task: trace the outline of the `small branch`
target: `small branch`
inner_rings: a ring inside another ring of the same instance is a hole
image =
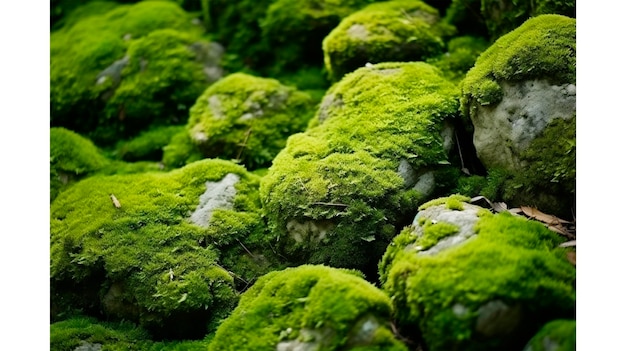
[[[253,259],[254,257],[254,256],[244,245],[240,240],[236,239],[235,239],[243,248]]]
[[[242,147],[241,148],[239,151],[236,159],[239,161],[241,160],[241,157],[243,153],[243,151],[246,147],[247,146],[247,142],[251,134],[252,130],[251,126],[246,132],[244,140],[241,144],[238,144]]]
[[[311,204],[314,205],[318,205],[331,206],[345,208],[349,207],[349,205],[345,204],[338,203],[320,202],[315,202]]]

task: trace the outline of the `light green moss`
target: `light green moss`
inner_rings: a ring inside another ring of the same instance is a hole
[[[115,62],[123,58],[129,46],[139,39],[156,30],[166,28],[187,33],[198,38],[202,30],[191,22],[191,18],[175,3],[168,1],[144,1],[131,5],[119,5],[101,14],[97,15],[91,11],[85,11],[84,17],[74,17],[72,23],[52,32],[50,38],[50,84],[51,122],[53,126],[62,126],[83,133],[91,132],[98,129],[103,130],[92,135],[104,139],[114,136],[119,129],[121,111],[103,114],[104,102],[116,86],[115,82],[111,80],[97,84],[98,75]],[[149,89],[146,93],[154,91]]]
[[[461,105],[465,115],[469,117],[469,111],[473,104],[490,105],[500,102],[503,96],[499,83],[503,81],[520,81],[538,78],[547,79],[554,84],[575,83],[576,71],[576,20],[561,15],[543,15],[530,19],[515,30],[501,37],[497,41],[481,54],[473,68],[468,72],[465,78],[461,83],[462,93]]]
[[[219,327],[210,345],[208,350],[247,350],[276,349],[279,343],[299,342],[315,349],[334,350],[353,347],[370,347],[367,349],[396,350],[407,350],[393,335],[386,325],[391,315],[391,302],[387,296],[354,272],[322,266],[305,265],[272,272],[261,277],[250,289],[243,293],[236,309]],[[370,321],[370,327],[366,328],[359,325],[360,321],[365,318]]]
[[[556,318],[567,318],[574,315],[576,299],[574,284],[576,276],[575,268],[567,261],[565,249],[557,248],[563,239],[537,222],[514,216],[506,212],[495,215],[484,212],[475,226],[477,236],[460,245],[445,250],[435,255],[419,255],[404,249],[407,245],[416,243],[417,238],[408,228],[396,238],[383,257],[379,271],[384,289],[393,299],[399,325],[406,328],[419,328],[429,350],[486,350],[519,349],[521,340],[532,335],[534,326]],[[525,319],[522,325],[517,326],[517,338],[508,338],[502,335],[488,337],[477,332],[477,320],[482,306],[497,299],[510,306],[520,305]]]
[[[234,73],[220,80],[205,90],[191,109],[187,127],[190,137],[206,157],[217,157],[236,160],[250,169],[269,165],[279,151],[284,148],[288,135],[304,130],[313,113],[313,102],[309,95],[282,84],[278,80],[256,77],[241,73]]]
[[[440,134],[443,120],[456,117],[458,104],[456,87],[441,77],[439,70],[424,63],[388,63],[360,69],[348,75],[329,90],[322,104],[311,127],[304,133],[296,134],[289,138],[286,148],[275,158],[269,172],[262,180],[261,197],[272,231],[278,240],[283,254],[299,263],[326,263],[334,266],[358,268],[371,272],[382,252],[395,232],[395,226],[413,215],[420,201],[426,201],[428,195],[406,186],[398,171],[400,160],[405,159],[415,170],[426,169],[433,171],[438,184],[445,186],[450,180],[445,177],[447,155]],[[307,226],[311,223],[326,231],[325,237],[316,239],[315,234],[307,240],[295,242],[290,239],[290,227]]]
[[[559,319],[546,323],[539,331],[529,342],[524,349],[524,351],[572,351],[576,350],[576,320]]]
[[[439,15],[437,10],[421,1],[415,0],[399,0],[372,4],[344,18],[338,26],[330,32],[322,42],[325,66],[331,78],[336,81],[346,73],[350,72],[369,63],[411,61],[421,61],[439,54],[443,51],[444,45],[443,37],[453,34],[454,28],[439,21]]]
[[[463,208],[462,202],[466,202],[470,200],[470,198],[466,196],[458,194],[452,194],[451,196],[438,198],[429,201],[419,206],[419,211],[423,210],[432,206],[438,206],[436,205],[446,204],[449,209],[453,209],[462,210]]]
[[[88,139],[72,131],[62,128],[50,128],[50,203],[54,200],[59,193],[72,183],[79,179],[94,173],[108,165],[110,162],[96,146]]]
[[[52,296],[71,297],[69,307],[104,310],[116,317],[137,321],[143,326],[163,334],[171,333],[207,333],[206,323],[216,323],[230,311],[237,299],[234,277],[243,276],[247,267],[241,272],[225,264],[232,256],[245,254],[241,244],[254,254],[267,255],[261,246],[263,228],[257,191],[259,179],[238,166],[226,161],[206,159],[168,173],[151,173],[89,177],[59,195],[52,204],[50,225],[51,235],[51,282]],[[211,221],[206,228],[191,223],[189,217],[198,206],[201,196],[206,190],[205,183],[219,181],[231,172],[241,178],[235,185],[236,192],[232,209],[222,209],[214,213],[215,221]],[[262,270],[257,262],[250,272]],[[195,322],[182,322],[186,317]],[[172,324],[180,324],[175,329]]]

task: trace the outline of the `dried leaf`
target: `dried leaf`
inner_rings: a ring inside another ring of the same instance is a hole
[[[553,215],[546,214],[535,208],[526,206],[521,206],[521,210],[529,217],[540,221],[545,223],[554,225],[556,224],[571,223],[571,222],[563,220]]]
[[[563,243],[558,246],[560,247],[575,247],[576,245],[576,240],[570,240],[572,241],[568,241]]]
[[[522,210],[519,208],[511,208],[513,209],[509,209],[508,211],[513,214],[518,214],[522,213]]]
[[[121,209],[121,205],[117,198],[112,194],[110,194],[110,197],[112,201],[114,206],[119,209],[120,207]]]
[[[566,258],[567,256],[568,261],[574,265],[576,265],[576,253],[575,251],[571,251],[566,253]]]
[[[493,204],[493,208],[497,213],[507,211],[508,207],[506,203],[502,202],[494,202]]]
[[[470,199],[470,203],[474,203],[480,200],[484,200],[488,203],[491,208],[494,208],[494,206],[492,202],[490,200],[483,196],[477,196]]]

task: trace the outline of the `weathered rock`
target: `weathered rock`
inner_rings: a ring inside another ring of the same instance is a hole
[[[538,223],[506,212],[495,214],[466,202],[469,198],[455,195],[434,200],[422,205],[412,226],[406,228],[393,241],[382,258],[379,268],[380,277],[383,288],[393,299],[399,328],[407,330],[419,330],[428,349],[433,351],[458,349],[467,350],[505,350],[521,349],[536,331],[535,327],[555,318],[571,318],[575,313],[575,268],[566,259],[566,250],[557,246],[565,240]]]
[[[353,348],[376,349],[395,351],[407,350],[405,346],[395,338],[388,326],[388,322],[391,317],[391,300],[380,290],[363,279],[358,272],[322,266],[305,265],[269,273],[259,278],[250,289],[242,294],[238,306],[228,318],[220,325],[209,347],[209,351],[226,350],[254,350],[301,351],[349,349]]]

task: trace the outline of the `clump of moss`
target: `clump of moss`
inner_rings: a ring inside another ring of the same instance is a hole
[[[263,276],[247,291],[243,293],[236,309],[219,327],[210,345],[208,350],[312,349],[336,350],[340,349],[397,350],[406,350],[405,346],[397,340],[387,326],[388,321],[391,316],[391,301],[384,293],[366,281],[356,272],[322,266],[305,265],[300,267],[271,272]]]
[[[575,85],[576,71],[576,20],[560,15],[543,15],[528,20],[517,29],[501,37],[478,57],[474,66],[467,74],[461,85],[463,95],[461,100],[463,113],[469,117],[472,104],[489,105],[498,103],[501,99],[503,94],[499,82],[506,81],[522,81],[536,78],[549,79],[551,83],[556,84],[570,83]]]
[[[68,186],[81,178],[95,173],[111,163],[98,148],[88,139],[72,131],[59,127],[50,129],[50,203],[54,200],[58,194]]]
[[[192,23],[190,16],[175,3],[167,1],[146,1],[131,5],[118,5],[99,15],[86,10],[84,17],[76,17],[71,23],[50,34],[50,83],[51,122],[53,126],[62,126],[85,134],[89,132],[93,140],[98,143],[117,141],[120,132],[126,132],[126,137],[142,128],[137,125],[153,119],[172,120],[172,108],[191,105],[197,94],[189,102],[189,95],[194,95],[198,84],[207,84],[202,69],[202,63],[196,62],[193,52],[185,47],[198,39],[202,29]],[[170,29],[144,41],[140,39],[160,29]],[[155,57],[155,50],[160,55],[165,55],[166,64]],[[118,96],[109,103],[117,88],[121,89]],[[140,89],[129,96],[132,86]],[[147,80],[137,73],[145,70]],[[174,95],[168,88],[175,89]],[[140,112],[143,107],[148,109]]]
[[[376,262],[395,233],[395,228],[417,209],[418,205],[437,192],[435,183],[444,186],[453,180],[447,179],[449,164],[442,134],[445,120],[454,118],[458,110],[458,92],[455,86],[443,78],[437,69],[424,63],[385,63],[358,70],[346,76],[329,90],[308,130],[290,137],[284,150],[279,153],[261,184],[261,198],[271,228],[281,252],[296,264],[309,263],[324,263],[339,267],[357,268],[370,273],[375,270]]]
[[[421,1],[415,0],[397,0],[372,4],[344,18],[338,26],[329,33],[323,41],[324,60],[326,68],[331,78],[336,81],[346,73],[350,72],[369,63],[409,61],[421,61],[442,53],[444,46],[443,38],[454,33],[454,28],[440,21],[438,10]]]
[[[164,166],[170,169],[178,168],[190,163],[203,159],[204,157],[198,147],[192,140],[188,132],[186,127],[174,135],[172,137],[167,145],[163,147],[163,155],[162,162]]]
[[[383,288],[392,298],[399,326],[405,330],[419,331],[429,350],[449,350],[453,349],[476,350],[520,349],[541,325],[552,319],[573,317],[575,311],[575,268],[566,260],[566,249],[556,247],[564,240],[540,223],[504,212],[495,215],[485,210],[477,213],[477,221],[474,227],[475,235],[460,244],[446,248],[434,254],[422,254],[408,248],[420,246],[427,236],[416,236],[410,228],[405,229],[388,248],[381,261],[379,272]],[[424,221],[418,225],[436,226],[445,222],[433,224]],[[439,235],[447,231],[437,230]]]
[[[454,194],[447,197],[443,197],[431,200],[427,202],[420,205],[419,209],[420,211],[429,207],[444,204],[450,209],[462,210],[463,208],[462,203],[470,200],[470,198],[466,196],[459,194]]]
[[[149,173],[105,176],[98,175],[82,180],[58,196],[51,206],[51,301],[57,310],[82,309],[88,314],[97,315],[102,311],[114,318],[131,320],[164,337],[182,338],[202,336],[234,307],[237,297],[235,278],[246,276],[246,269],[254,273],[268,266],[260,240],[264,238],[257,190],[259,179],[238,166],[223,160],[204,160],[167,173]],[[233,261],[232,256],[244,255],[243,244],[253,256],[254,267],[247,266],[229,267],[224,261]],[[207,223],[197,222],[192,215],[208,204],[216,204],[211,212],[203,213]],[[236,179],[229,193],[220,192],[217,187],[228,177]]]
[[[454,82],[459,82],[464,78],[466,74],[474,65],[477,59],[482,52],[487,49],[489,45],[487,41],[481,37],[467,36],[459,36],[451,39],[447,44],[447,52],[439,56],[425,60],[441,70],[448,79]]]
[[[228,76],[207,88],[190,110],[190,116],[187,126],[190,137],[206,157],[217,157],[236,160],[251,169],[269,165],[279,151],[284,147],[288,136],[305,129],[313,113],[313,102],[309,95],[282,84],[277,80],[257,77],[241,73],[236,73]]]
[[[91,317],[77,316],[50,325],[50,351],[58,351],[91,349],[97,350],[101,349],[127,351],[133,350],[168,351],[199,351],[206,350],[209,342],[207,340],[187,341],[154,341],[150,339],[150,335],[143,329],[130,322],[103,322]]]
[[[574,320],[561,319],[547,322],[532,339],[528,343],[524,349],[524,351],[546,351],[550,350],[557,351],[567,351],[576,350],[576,321]]]
[[[150,160],[155,161],[160,161],[163,157],[163,148],[170,143],[173,136],[185,130],[184,126],[162,126],[160,127],[155,127],[141,133],[136,137],[126,141],[119,142],[116,147],[115,152],[116,157],[126,161]]]

